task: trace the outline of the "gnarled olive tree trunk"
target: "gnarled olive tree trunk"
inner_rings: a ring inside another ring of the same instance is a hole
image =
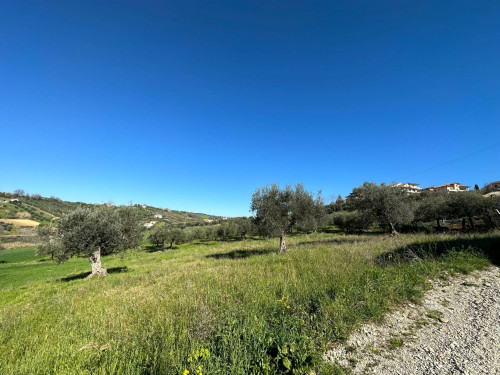
[[[280,239],[280,249],[279,253],[282,253],[287,251],[285,240],[285,232],[281,232]]]
[[[90,278],[96,276],[105,276],[108,274],[106,269],[102,268],[101,259],[101,250],[99,246],[89,257],[90,265],[91,263],[92,273],[86,278]]]
[[[399,235],[399,234],[396,229],[396,224],[391,222],[390,225],[391,229],[391,233],[390,236],[393,237]]]

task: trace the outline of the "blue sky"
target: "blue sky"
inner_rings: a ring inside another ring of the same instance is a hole
[[[347,194],[365,181],[383,182],[410,181],[426,186],[458,181],[473,186],[500,179],[500,5],[495,1],[161,1],[85,1],[3,1],[0,16],[0,141],[2,153],[1,192],[18,189],[69,200],[93,202],[138,203],[231,216],[248,215],[251,195],[256,187],[275,182],[282,185],[303,182],[308,191],[322,190],[325,197]]]

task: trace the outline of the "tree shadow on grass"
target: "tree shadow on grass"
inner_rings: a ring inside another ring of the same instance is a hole
[[[57,281],[67,282],[80,279],[83,279],[90,275],[90,272],[85,272],[61,278],[60,277]],[[128,268],[129,267],[125,266],[124,267],[120,267],[108,268],[107,271],[108,274],[121,273],[123,273],[128,272]]]
[[[206,258],[225,259],[232,259],[234,260],[247,258],[252,256],[267,255],[265,254],[276,253],[276,249],[254,249],[252,250],[238,249],[227,253],[218,253],[206,255]]]
[[[466,237],[439,241],[430,241],[426,243],[418,243],[410,244],[396,250],[385,253],[379,256],[375,259],[375,263],[383,266],[387,266],[400,263],[410,263],[418,259],[437,258],[446,254],[453,250],[466,250],[472,248],[482,253],[495,265],[500,266],[500,235],[490,235],[492,236],[481,238]]]
[[[314,244],[331,245],[349,244],[358,243],[362,243],[367,242],[373,240],[370,238],[361,238],[358,236],[340,236],[335,238],[323,239],[313,239],[301,241],[297,243],[297,246],[301,246]]]

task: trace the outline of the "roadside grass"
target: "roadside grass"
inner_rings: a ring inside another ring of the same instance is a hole
[[[305,373],[313,369],[320,374],[343,373],[341,368],[324,364],[320,358],[330,343],[344,340],[355,326],[366,321],[381,320],[390,307],[407,300],[418,302],[429,285],[428,280],[450,272],[464,273],[490,266],[490,261],[475,244],[499,248],[500,232],[459,239],[454,235],[404,235],[394,239],[378,235],[343,235],[322,233],[305,236],[292,236],[286,241],[291,251],[282,255],[276,254],[277,240],[251,240],[220,243],[187,244],[161,251],[142,252],[134,251],[103,257],[103,266],[114,271],[106,278],[84,279],[90,268],[87,259],[73,259],[60,265],[34,257],[33,248],[2,251],[0,268],[0,374],[182,374],[187,370],[191,374],[250,374]],[[426,254],[425,250],[445,243],[457,244],[437,253]],[[419,256],[406,256],[408,249]],[[401,254],[389,257],[385,254]]]

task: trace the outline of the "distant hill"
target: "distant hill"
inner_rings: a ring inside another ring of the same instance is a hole
[[[10,193],[4,193],[0,192],[0,219],[30,219],[39,222],[46,222],[50,221],[54,218],[71,211],[78,207],[92,207],[100,204],[92,204],[81,202],[76,202],[64,201],[55,197],[43,197],[39,195],[32,195],[16,196]],[[165,208],[160,208],[141,204],[137,204],[133,206],[138,212],[142,221],[147,222],[153,221],[162,222],[175,226],[192,226],[203,225],[207,223],[208,219],[212,220],[220,217],[206,214],[172,210]],[[107,203],[103,205],[111,206],[113,204]]]

